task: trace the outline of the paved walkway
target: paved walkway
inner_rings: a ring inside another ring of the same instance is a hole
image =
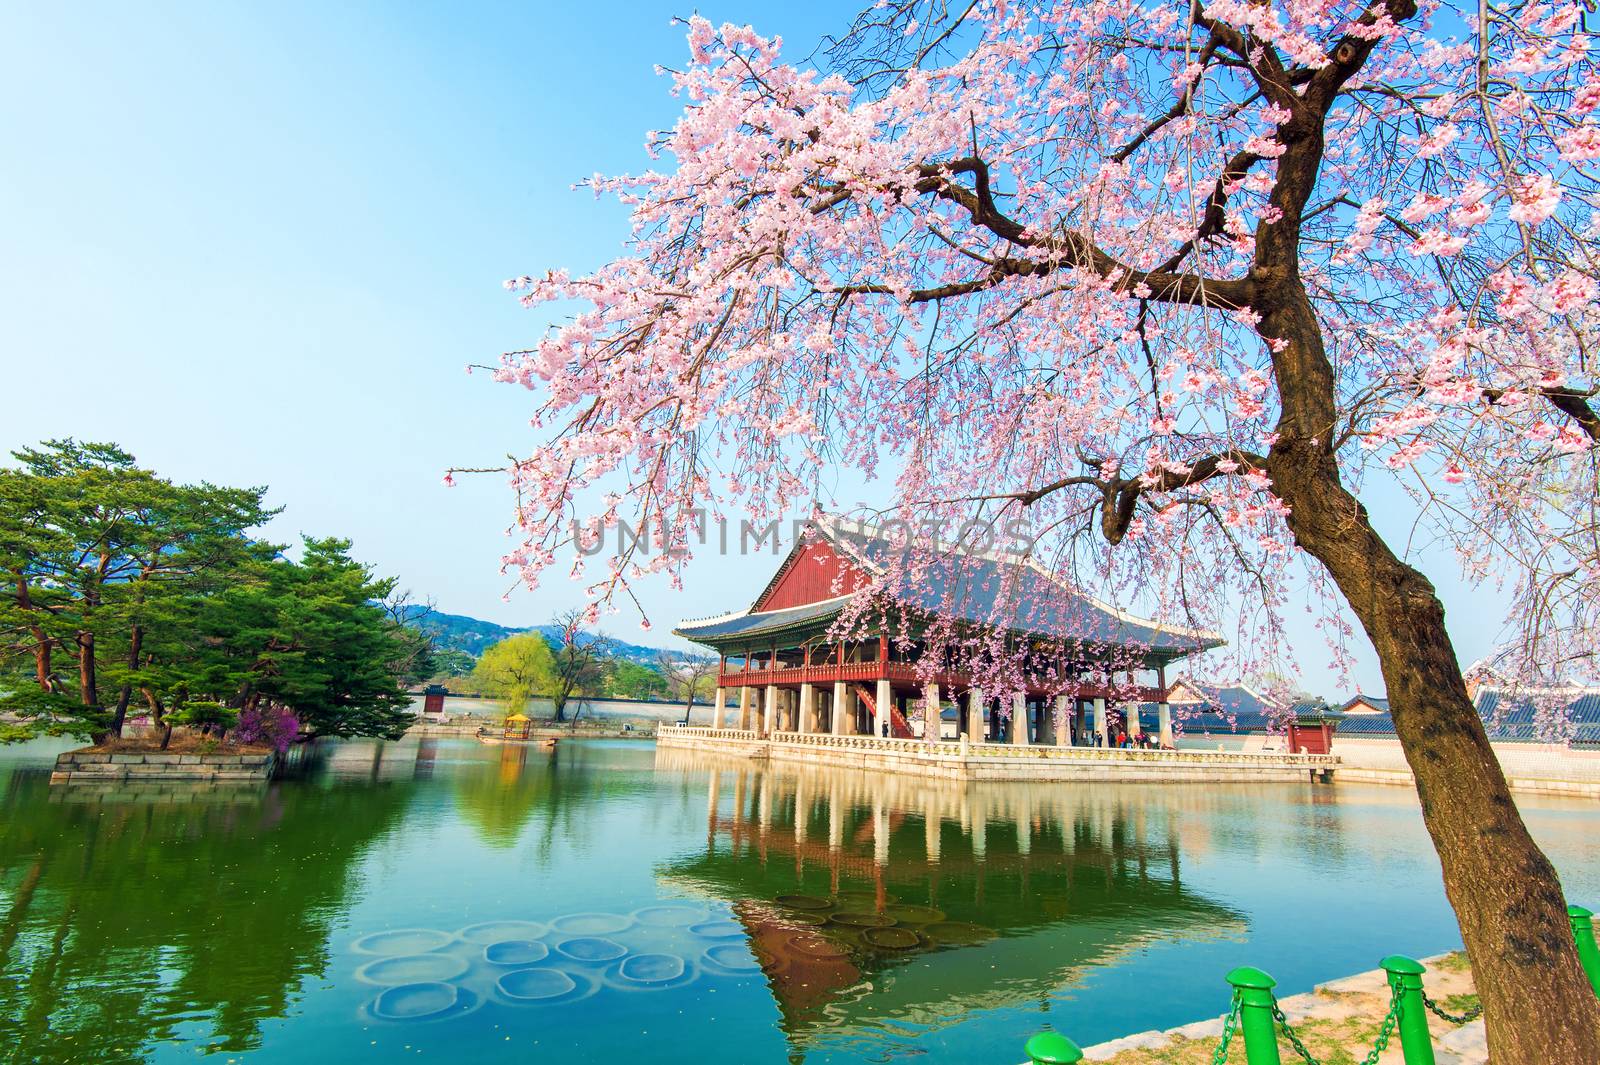
[[[1312,992],[1280,999],[1284,1014],[1319,1060],[1327,1061],[1339,1048],[1360,1061],[1374,1044],[1378,1028],[1389,1007],[1390,995],[1383,970],[1377,969],[1320,985]],[[1110,1065],[1210,1065],[1225,1019],[1220,1016],[1165,1031],[1149,1031],[1085,1048],[1085,1059]],[[1482,1020],[1460,1026],[1429,1016],[1436,1052],[1436,1065],[1486,1065],[1487,1053]],[[1422,960],[1428,971],[1423,983],[1430,997],[1452,1012],[1461,1013],[1468,1003],[1457,996],[1472,995],[1473,986],[1464,956],[1458,952]],[[1397,1035],[1379,1061],[1379,1065],[1404,1065]],[[1236,1035],[1228,1056],[1231,1063],[1244,1061],[1243,1041]],[[1281,1043],[1285,1062],[1298,1061],[1287,1043]]]

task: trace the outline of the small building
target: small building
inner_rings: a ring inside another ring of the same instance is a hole
[[[1496,743],[1560,744],[1579,749],[1600,749],[1600,688],[1580,686],[1526,689],[1514,692],[1496,684],[1481,681],[1473,690],[1474,703],[1489,739]],[[1386,698],[1380,711],[1368,713],[1348,712],[1340,724],[1340,732],[1352,738],[1373,739],[1396,739],[1396,733]]]
[[[423,714],[444,715],[444,699],[449,693],[445,686],[438,684],[430,684],[424,690]]]
[[[814,522],[747,609],[680,624],[673,632],[712,649],[720,656],[712,725],[765,735],[788,733],[1058,746],[1110,745],[1121,732],[1136,740],[1148,727],[1136,710],[1142,701],[1155,707],[1153,727],[1162,746],[1174,745],[1165,672],[1172,663],[1224,642],[1214,633],[1143,620],[1103,603],[1066,584],[1030,557],[953,549],[916,562],[921,577],[916,590],[901,590],[891,606],[861,609],[904,547],[873,526],[837,519]],[[1002,709],[998,693],[982,691],[956,658],[927,662],[936,641],[920,639],[936,626],[968,633],[996,635],[1029,648],[1025,676]],[[842,617],[849,617],[856,635],[844,641],[830,635]],[[997,615],[1011,619],[998,634]]]
[[[1358,693],[1344,703],[1340,709],[1346,715],[1356,715],[1389,714],[1389,704],[1386,697],[1370,696]]]

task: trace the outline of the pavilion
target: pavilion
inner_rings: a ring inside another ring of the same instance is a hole
[[[1156,703],[1158,739],[1165,748],[1174,744],[1165,673],[1171,662],[1224,643],[1215,633],[1167,625],[1129,615],[1074,589],[1029,556],[952,548],[917,563],[924,579],[896,597],[893,613],[860,609],[904,547],[872,525],[834,518],[813,522],[748,609],[679,625],[673,632],[715,650],[720,658],[711,727],[765,737],[820,735],[918,739],[931,746],[1005,743],[1016,746],[1107,746],[1119,731],[1138,739],[1142,728],[1137,712],[1125,712],[1143,702]],[[968,633],[995,633],[997,617],[1005,617],[1004,638],[1051,649],[1003,709],[995,694],[981,690],[952,659],[928,669],[918,636],[938,621]],[[856,639],[830,638],[840,616],[850,616]],[[941,713],[948,702],[956,705],[953,721]]]

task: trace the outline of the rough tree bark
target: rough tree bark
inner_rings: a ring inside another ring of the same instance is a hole
[[[1276,494],[1291,507],[1288,524],[1299,545],[1327,569],[1374,645],[1387,686],[1396,731],[1415,779],[1424,820],[1440,859],[1445,889],[1456,913],[1485,1013],[1491,1058],[1495,1065],[1594,1065],[1600,1061],[1600,1004],[1580,968],[1556,872],[1527,831],[1463,680],[1432,583],[1388,548],[1342,480],[1332,441],[1338,417],[1335,377],[1315,310],[1304,287],[1299,257],[1303,211],[1317,183],[1323,157],[1326,118],[1345,82],[1359,70],[1377,42],[1352,35],[1337,43],[1325,67],[1299,92],[1269,51],[1254,72],[1264,92],[1293,115],[1278,133],[1285,146],[1270,200],[1284,214],[1278,222],[1258,226],[1249,305],[1261,317],[1257,330],[1262,339],[1282,344],[1271,356],[1282,410],[1266,466]],[[1386,0],[1385,10],[1397,23],[1417,16],[1416,0]]]
[[[1372,526],[1364,507],[1343,485],[1330,441],[1334,412],[1333,373],[1312,306],[1296,276],[1279,276],[1263,285],[1254,308],[1263,315],[1261,334],[1289,341],[1275,361],[1283,412],[1267,466],[1276,493],[1290,506],[1289,526],[1299,545],[1326,567],[1377,650],[1397,733],[1415,779],[1424,819],[1440,859],[1446,892],[1456,913],[1486,1018],[1493,1065],[1593,1065],[1600,1060],[1600,1005],[1579,965],[1557,874],[1522,822],[1478,714],[1468,695],[1434,587],[1422,574],[1398,558]]]

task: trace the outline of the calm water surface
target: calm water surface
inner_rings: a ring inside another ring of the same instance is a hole
[[[554,753],[449,740],[336,746],[305,777],[239,793],[97,794],[48,788],[49,747],[0,750],[0,1060],[19,1062],[321,1062],[423,1060],[488,1062],[889,1062],[904,1058],[1014,1064],[1027,1034],[1052,1024],[1085,1043],[1222,1012],[1227,968],[1249,962],[1273,972],[1287,994],[1372,965],[1387,952],[1427,955],[1459,944],[1412,795],[1405,789],[1331,786],[960,786],[835,771],[757,770],[749,765],[623,742],[569,743]],[[1524,799],[1524,811],[1575,898],[1600,903],[1600,846],[1592,803]]]

